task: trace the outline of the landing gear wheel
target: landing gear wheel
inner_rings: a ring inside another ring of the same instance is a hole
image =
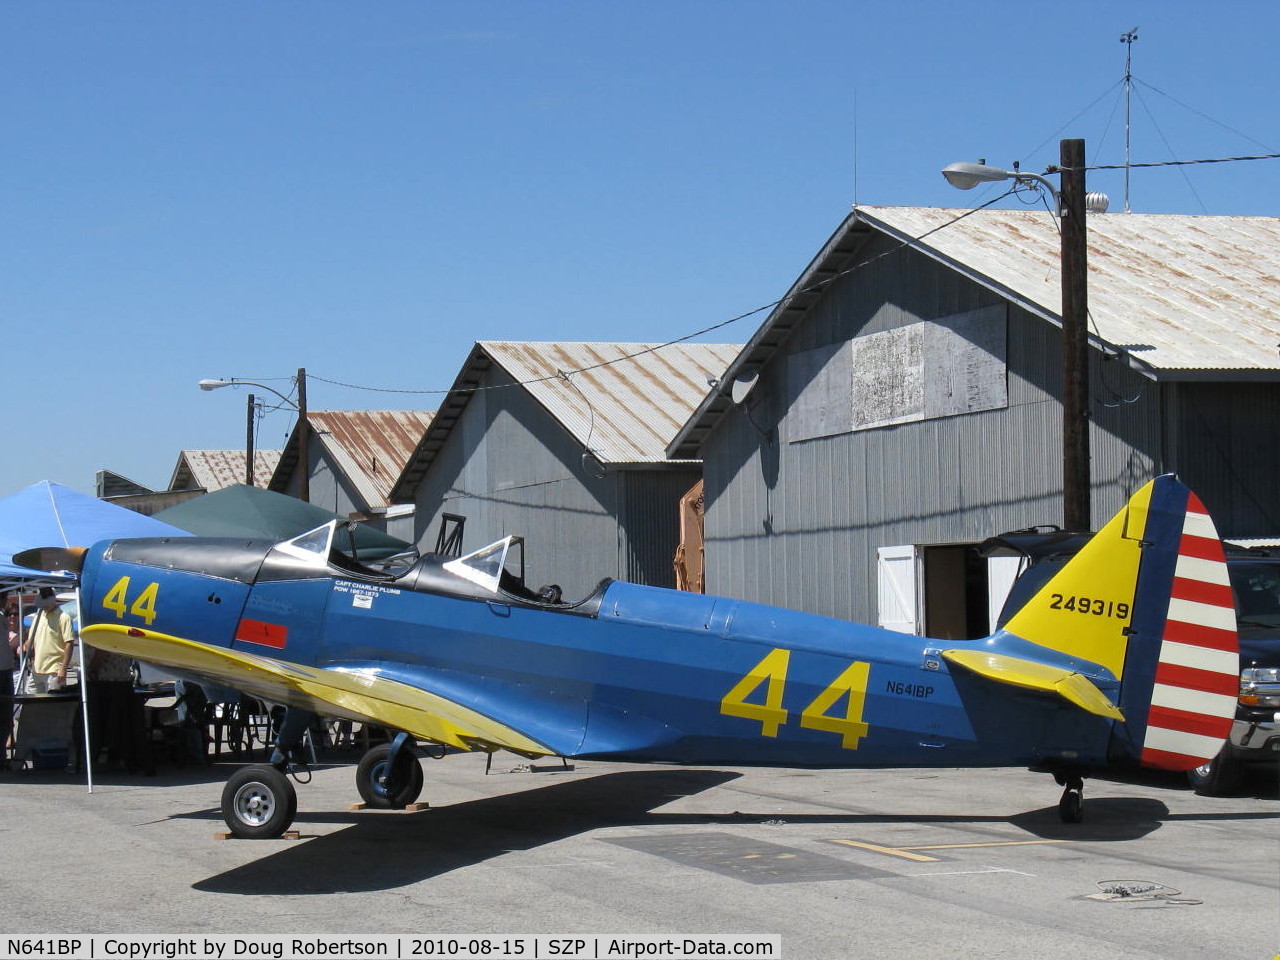
[[[1078,768],[1051,769],[1057,784],[1065,787],[1058,806],[1061,821],[1065,823],[1080,823],[1083,819],[1083,792],[1084,786],[1083,771]]]
[[[1187,772],[1187,778],[1196,793],[1205,796],[1220,796],[1232,792],[1239,783],[1239,771],[1226,755],[1226,748],[1209,761]]]
[[[1059,802],[1059,812],[1061,821],[1065,823],[1080,823],[1083,819],[1083,801],[1082,788],[1068,786],[1064,791]]]
[[[424,783],[424,776],[421,764],[412,749],[406,746],[399,751],[392,769],[388,762],[391,745],[380,745],[367,752],[359,762],[356,774],[357,788],[361,797],[369,807],[381,809],[401,809],[416,800],[420,794]]]
[[[297,796],[293,786],[285,774],[273,766],[255,765],[236,771],[228,780],[222,793],[221,805],[224,820],[234,835],[248,839],[276,838],[282,835],[292,823],[297,810]]]

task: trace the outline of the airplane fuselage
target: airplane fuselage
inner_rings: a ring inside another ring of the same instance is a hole
[[[588,604],[561,607],[435,592],[413,577],[379,581],[270,556],[262,544],[228,545],[222,556],[205,548],[193,564],[193,540],[91,550],[85,569],[84,623],[133,627],[140,635],[127,650],[141,659],[149,636],[178,636],[193,644],[261,658],[376,688],[387,682],[422,689],[522,733],[541,752],[569,757],[710,764],[808,766],[980,766],[1058,762],[1085,765],[1105,762],[1111,723],[1048,696],[994,685],[945,663],[935,641],[823,617],[723,598],[613,582]],[[209,667],[191,672],[322,714],[368,718],[365,710]],[[1022,640],[1000,635],[986,642],[1014,654]]]

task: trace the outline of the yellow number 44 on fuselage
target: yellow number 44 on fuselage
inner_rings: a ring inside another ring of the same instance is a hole
[[[136,596],[131,604],[127,601],[131,578],[123,575],[104,595],[101,603],[103,607],[115,613],[117,619],[123,619],[126,613],[139,617],[149,627],[156,618],[156,604],[159,586],[158,582],[151,582]]]
[[[780,647],[771,651],[743,677],[720,701],[720,714],[760,721],[762,736],[776,738],[790,716],[783,704],[791,652]],[[869,727],[862,719],[871,665],[866,662],[852,662],[800,712],[800,727],[840,734],[842,748],[856,750],[861,738],[868,735]],[[847,694],[844,716],[827,713]],[[764,703],[751,702],[746,699],[765,684]]]

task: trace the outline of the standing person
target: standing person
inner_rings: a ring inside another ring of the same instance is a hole
[[[0,646],[0,770],[8,769],[11,755],[14,709],[12,697],[14,693],[14,674],[22,641],[21,627],[16,608],[7,603],[4,612],[5,619],[4,642]]]
[[[29,692],[40,694],[60,691],[65,686],[69,664],[75,651],[75,638],[71,618],[60,609],[55,591],[48,587],[41,587],[39,593],[40,609],[32,625],[31,634],[27,642],[32,662]]]
[[[124,656],[95,648],[87,648],[88,665],[83,682],[88,682],[87,693],[89,717],[90,762],[96,765],[101,762],[104,750],[108,764],[134,772],[141,760],[137,746],[144,734],[141,709],[134,710],[134,702],[131,661]]]

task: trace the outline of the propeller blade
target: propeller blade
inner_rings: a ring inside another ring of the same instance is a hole
[[[41,571],[65,570],[77,573],[82,569],[83,559],[88,549],[84,547],[75,546],[73,547],[39,547],[21,551],[13,556],[13,562],[18,565]]]

